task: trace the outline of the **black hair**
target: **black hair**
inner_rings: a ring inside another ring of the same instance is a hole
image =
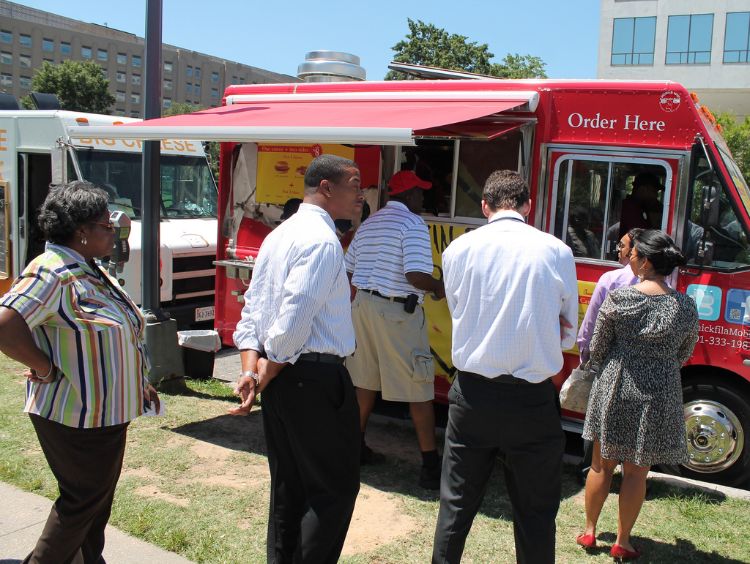
[[[645,229],[635,235],[634,240],[635,251],[638,257],[647,259],[652,263],[655,273],[665,276],[670,275],[676,267],[681,266],[686,264],[686,259],[681,250],[667,234],[660,230],[650,229]]]
[[[47,241],[57,244],[68,244],[72,239],[76,231],[80,226],[98,220],[108,209],[108,193],[90,182],[78,180],[54,187],[50,190],[39,211],[38,224]]]
[[[509,170],[497,170],[490,174],[485,183],[483,190],[482,198],[493,211],[500,209],[508,209],[517,210],[529,201],[530,196],[528,187],[525,181],[517,172]]]
[[[317,156],[307,168],[304,178],[304,183],[306,191],[316,189],[322,180],[328,180],[334,182],[340,181],[345,175],[348,169],[358,169],[357,164],[353,161],[336,155],[328,154]]]

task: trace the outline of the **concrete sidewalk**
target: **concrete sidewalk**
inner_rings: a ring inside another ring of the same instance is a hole
[[[3,506],[0,512],[0,564],[14,564],[22,561],[33,547],[42,530],[53,501],[36,494],[28,493],[9,485],[0,482],[0,497],[3,501]],[[139,564],[148,563],[171,564],[191,564],[189,560],[130,536],[108,525],[106,532],[106,541],[104,557],[109,564]]]

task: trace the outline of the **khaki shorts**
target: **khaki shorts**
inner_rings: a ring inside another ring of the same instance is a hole
[[[356,387],[374,391],[381,391],[383,399],[391,401],[422,402],[434,399],[434,364],[428,341],[424,310],[420,305],[411,315],[404,311],[403,303],[398,303],[360,291],[352,304],[352,313],[357,345],[354,355],[346,360],[346,366]]]

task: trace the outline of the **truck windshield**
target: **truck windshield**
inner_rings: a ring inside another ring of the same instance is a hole
[[[161,155],[160,161],[161,175],[161,214],[163,218],[217,218],[217,190],[207,162],[203,156]],[[132,219],[141,219],[141,154],[77,149],[76,154],[83,178],[98,185],[108,192],[110,200],[110,210],[124,211]]]
[[[749,215],[750,213],[750,189],[738,166],[729,154],[719,145],[719,153],[728,171],[737,190],[743,204]]]

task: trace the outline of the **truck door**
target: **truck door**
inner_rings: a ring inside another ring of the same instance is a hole
[[[38,212],[48,193],[52,176],[51,167],[51,158],[49,154],[31,153],[20,153],[18,166],[19,188],[22,192],[19,196],[24,203],[24,214],[22,215],[23,237],[26,245],[22,248],[23,256],[23,267],[35,257],[44,252],[45,240],[37,224]]]
[[[571,247],[576,260],[579,285],[579,325],[585,313],[596,283],[603,273],[618,267],[616,246],[621,237],[632,227],[660,228],[668,232],[672,226],[672,210],[680,168],[687,154],[665,154],[660,152],[631,154],[625,154],[621,151],[592,151],[589,147],[579,151],[568,148],[549,148],[548,156],[547,202],[543,224],[546,230],[562,240]],[[564,371],[557,377],[561,382],[578,361],[576,347],[566,357]],[[650,185],[647,190],[642,186],[644,178],[650,178]]]

